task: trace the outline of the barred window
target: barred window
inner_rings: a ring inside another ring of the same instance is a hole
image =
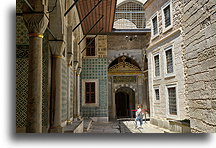
[[[159,89],[155,89],[155,96],[156,100],[160,100]]]
[[[85,85],[85,103],[95,103],[95,82],[86,82]]]
[[[133,2],[131,1],[129,2],[123,3],[117,6],[115,14],[114,27],[116,29],[131,29],[144,28],[145,26],[145,15],[143,5],[137,2]]]
[[[166,28],[171,25],[171,18],[170,5],[169,5],[163,9],[164,14],[165,28]]]
[[[153,27],[152,25],[153,29],[153,35],[159,34],[158,33],[158,28],[157,15],[152,19],[152,23]]]
[[[87,45],[86,52],[86,56],[95,56],[95,39],[91,38],[86,38],[86,47]]]
[[[154,56],[155,68],[155,76],[160,76],[160,68],[159,55],[155,55],[157,56]]]
[[[168,92],[169,102],[169,113],[172,115],[177,115],[177,111],[176,98],[176,88],[174,87],[170,87],[172,88],[168,88]]]
[[[166,50],[166,61],[167,69],[167,73],[173,73],[173,62],[172,49],[168,49],[170,50]]]

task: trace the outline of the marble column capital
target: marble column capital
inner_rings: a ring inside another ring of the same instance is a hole
[[[51,48],[51,52],[53,56],[63,56],[63,52],[65,47],[65,42],[62,40],[51,40],[50,39],[49,44]]]
[[[24,21],[27,28],[29,32],[29,33],[33,33],[42,34],[44,33],[48,25],[48,23],[49,21],[47,16],[42,12],[36,12],[34,13],[24,13],[23,16]]]

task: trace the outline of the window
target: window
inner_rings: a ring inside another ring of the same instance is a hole
[[[172,73],[173,73],[174,69],[173,68],[173,58],[172,53],[172,49],[172,48],[165,51],[166,59],[166,66],[167,74]]]
[[[166,28],[171,25],[171,18],[170,9],[170,5],[169,5],[165,8],[164,8],[163,12],[164,10],[164,14],[165,28]]]
[[[86,82],[85,85],[85,103],[95,103],[95,82]]]
[[[132,1],[128,1],[130,2],[124,2],[119,4],[116,9],[115,14],[115,18],[113,28],[118,29],[130,29],[145,28],[145,14],[143,6],[141,3]]]
[[[162,20],[163,26],[163,32],[165,32],[171,28],[172,28],[172,6],[171,2],[169,2],[165,4],[162,8],[162,18],[163,22]]]
[[[169,114],[173,115],[177,115],[177,111],[176,98],[176,87],[172,87],[168,88],[168,93],[169,107]]]
[[[152,22],[153,36],[154,36],[158,34],[158,21],[157,23],[158,19],[157,21],[157,15],[152,18]]]
[[[91,38],[86,38],[86,47],[87,45],[86,52],[86,56],[95,56],[95,39]]]
[[[160,100],[159,89],[155,89],[155,98],[156,100]]]
[[[82,79],[82,95],[81,93],[82,97],[82,106],[87,107],[98,107],[99,105],[99,80],[97,79]]]
[[[160,76],[160,68],[159,55],[157,55],[155,56],[154,57],[155,70],[155,74],[156,78],[158,76]]]

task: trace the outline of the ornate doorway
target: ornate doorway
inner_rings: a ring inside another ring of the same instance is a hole
[[[134,112],[131,111],[135,108],[135,93],[131,88],[125,87],[121,87],[123,88],[118,89],[115,94],[115,101],[116,113],[116,117],[119,118],[130,118],[134,117]]]

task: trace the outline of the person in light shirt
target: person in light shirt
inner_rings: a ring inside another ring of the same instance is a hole
[[[142,112],[141,105],[138,105],[137,108],[135,121],[136,123],[136,127],[134,128],[142,128],[143,120],[142,121],[143,117]],[[140,123],[140,127],[138,127],[138,120]]]

